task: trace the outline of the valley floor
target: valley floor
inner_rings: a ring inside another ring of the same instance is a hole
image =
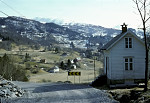
[[[63,82],[68,81],[72,83],[78,83],[76,84],[81,83],[89,83],[93,81],[94,81],[94,71],[93,69],[89,70],[83,70],[79,69],[81,70],[73,70],[69,72],[81,72],[81,76],[74,76],[76,77],[72,76],[68,76],[68,72],[66,71],[62,71],[58,73],[52,73],[44,72],[36,75],[32,75],[30,78],[30,82]],[[96,76],[98,76],[98,73],[96,73]]]

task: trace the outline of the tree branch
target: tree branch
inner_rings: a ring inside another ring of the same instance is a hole
[[[150,6],[150,3],[146,5],[146,7]]]
[[[147,1],[149,0],[133,0],[135,3],[139,12],[139,14],[140,14],[143,25],[144,36],[145,44],[145,82],[144,91],[147,91],[148,87],[147,89],[148,79],[148,59],[149,61],[148,56],[148,50],[149,52],[147,44],[146,28],[146,23],[150,18],[149,16],[147,19],[146,15],[147,17]]]
[[[142,2],[141,0],[138,0],[141,4],[144,5],[144,3],[146,1]],[[136,0],[137,1],[137,0]]]
[[[144,9],[143,7],[144,11],[144,18],[143,16],[145,22],[146,16],[146,0],[144,0],[144,5],[143,3]]]
[[[147,28],[150,27],[150,26],[145,27]]]
[[[144,19],[139,6],[139,2],[138,1],[140,0],[133,0],[135,3],[140,14],[142,21],[144,21]]]
[[[150,18],[150,17],[149,17],[144,21],[147,22]]]
[[[140,9],[139,7],[140,11],[144,11],[142,10],[143,8],[143,4]]]

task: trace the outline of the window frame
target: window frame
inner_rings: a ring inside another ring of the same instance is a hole
[[[125,57],[124,60],[124,70],[127,71],[133,71],[134,69],[134,58],[132,57]]]
[[[133,38],[131,37],[125,37],[125,48],[133,48]]]

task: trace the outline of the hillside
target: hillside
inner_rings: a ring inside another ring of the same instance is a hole
[[[0,20],[0,34],[3,36],[11,38],[16,44],[33,44],[48,45],[46,46],[53,44],[63,44],[62,46],[70,47],[70,43],[73,42],[76,48],[85,48],[88,46],[96,46],[100,45],[101,46],[108,42],[113,37],[119,34],[122,31],[115,29],[109,28],[105,28],[101,26],[99,26],[88,24],[72,23],[68,23],[64,25],[60,25],[53,23],[47,22],[49,23],[42,23],[38,21],[29,19],[12,16],[7,18],[1,17]]]
[[[64,42],[67,43],[73,42],[74,43],[76,47],[84,48],[86,46],[96,46],[96,44],[100,45],[100,46],[106,43],[115,36],[119,34],[122,31],[115,29],[111,28],[107,28],[100,26],[89,24],[73,23],[65,23],[65,21],[57,19],[42,18],[36,17],[38,18],[33,18],[36,20],[40,22],[49,23],[49,22],[53,22],[57,24],[62,26],[71,30],[79,33],[79,35],[78,35],[73,39],[75,40],[68,39],[68,36],[66,35],[62,37],[63,36],[59,37],[61,36],[56,36],[58,41],[61,41],[60,43],[64,43],[62,41],[66,41]]]
[[[43,24],[36,21],[31,20],[17,17],[9,17],[5,18],[0,18],[0,31],[1,35],[5,35],[6,37],[6,33],[8,37],[13,39],[15,41],[14,39],[17,37],[18,38],[17,42],[18,40],[17,44],[20,44],[22,42],[24,44],[25,44],[30,41],[34,43],[38,43],[42,44],[49,43],[48,41],[50,40],[52,42],[56,42],[53,37],[53,36],[47,33],[45,33],[45,28]],[[28,44],[30,44],[29,42]]]
[[[48,45],[56,43],[58,43],[58,41],[56,41],[54,36],[57,35],[68,35],[68,38],[71,39],[75,38],[77,34],[78,35],[80,34],[76,32],[58,25],[53,23],[46,23],[44,24],[37,21],[23,18],[17,17],[11,16],[13,17],[1,18],[0,19],[0,31],[1,35],[5,36],[7,35],[8,37],[13,39],[17,37],[18,38],[22,41],[22,37],[23,38],[28,40],[24,40],[24,43],[28,41],[33,41],[31,42],[38,43],[44,45]]]
[[[66,27],[70,29],[79,33],[86,38],[88,44],[89,43],[91,45],[96,45],[97,43],[101,45],[105,44],[111,39],[113,39],[111,38],[119,34],[120,34],[121,30],[114,29],[110,28],[107,28],[100,26],[89,24],[72,23],[71,23],[69,23],[61,26]]]

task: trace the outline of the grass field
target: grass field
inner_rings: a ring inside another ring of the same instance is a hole
[[[34,75],[33,74],[30,78],[30,82],[62,82],[69,81],[73,83],[89,83],[93,81],[94,79],[94,70],[73,70],[70,72],[81,72],[81,76],[68,76],[68,72],[66,71],[62,71],[61,69],[60,73],[50,73],[42,71],[41,73]],[[98,76],[98,71],[96,71],[96,76]]]
[[[36,65],[38,66],[39,72],[35,74],[33,74],[29,71],[27,72],[30,77],[29,80],[31,82],[62,82],[69,81],[73,83],[88,83],[94,80],[94,78],[96,75],[97,77],[102,70],[103,66],[103,64],[99,61],[95,61],[95,75],[94,77],[94,61],[91,59],[85,58],[81,58],[80,64],[80,68],[75,69],[77,70],[73,70],[71,71],[76,71],[81,72],[81,76],[68,76],[68,72],[60,69],[60,72],[56,73],[50,73],[43,70],[40,68],[45,68],[47,70],[55,66],[59,66],[60,62],[63,61],[67,62],[68,59],[72,60],[76,58],[80,57],[79,53],[75,52],[68,53],[68,55],[66,56],[62,56],[62,52],[56,54],[54,51],[41,52],[40,50],[36,50],[22,51],[20,54],[19,51],[13,50],[15,51],[9,51],[1,50],[0,52],[0,56],[3,56],[5,52],[6,54],[21,55],[25,55],[27,53],[32,57],[30,58],[34,61],[29,61],[32,68],[33,67]],[[46,63],[40,63],[40,59],[45,59],[46,61]],[[26,66],[26,63],[20,65],[25,66]],[[20,60],[19,58],[18,60]]]

